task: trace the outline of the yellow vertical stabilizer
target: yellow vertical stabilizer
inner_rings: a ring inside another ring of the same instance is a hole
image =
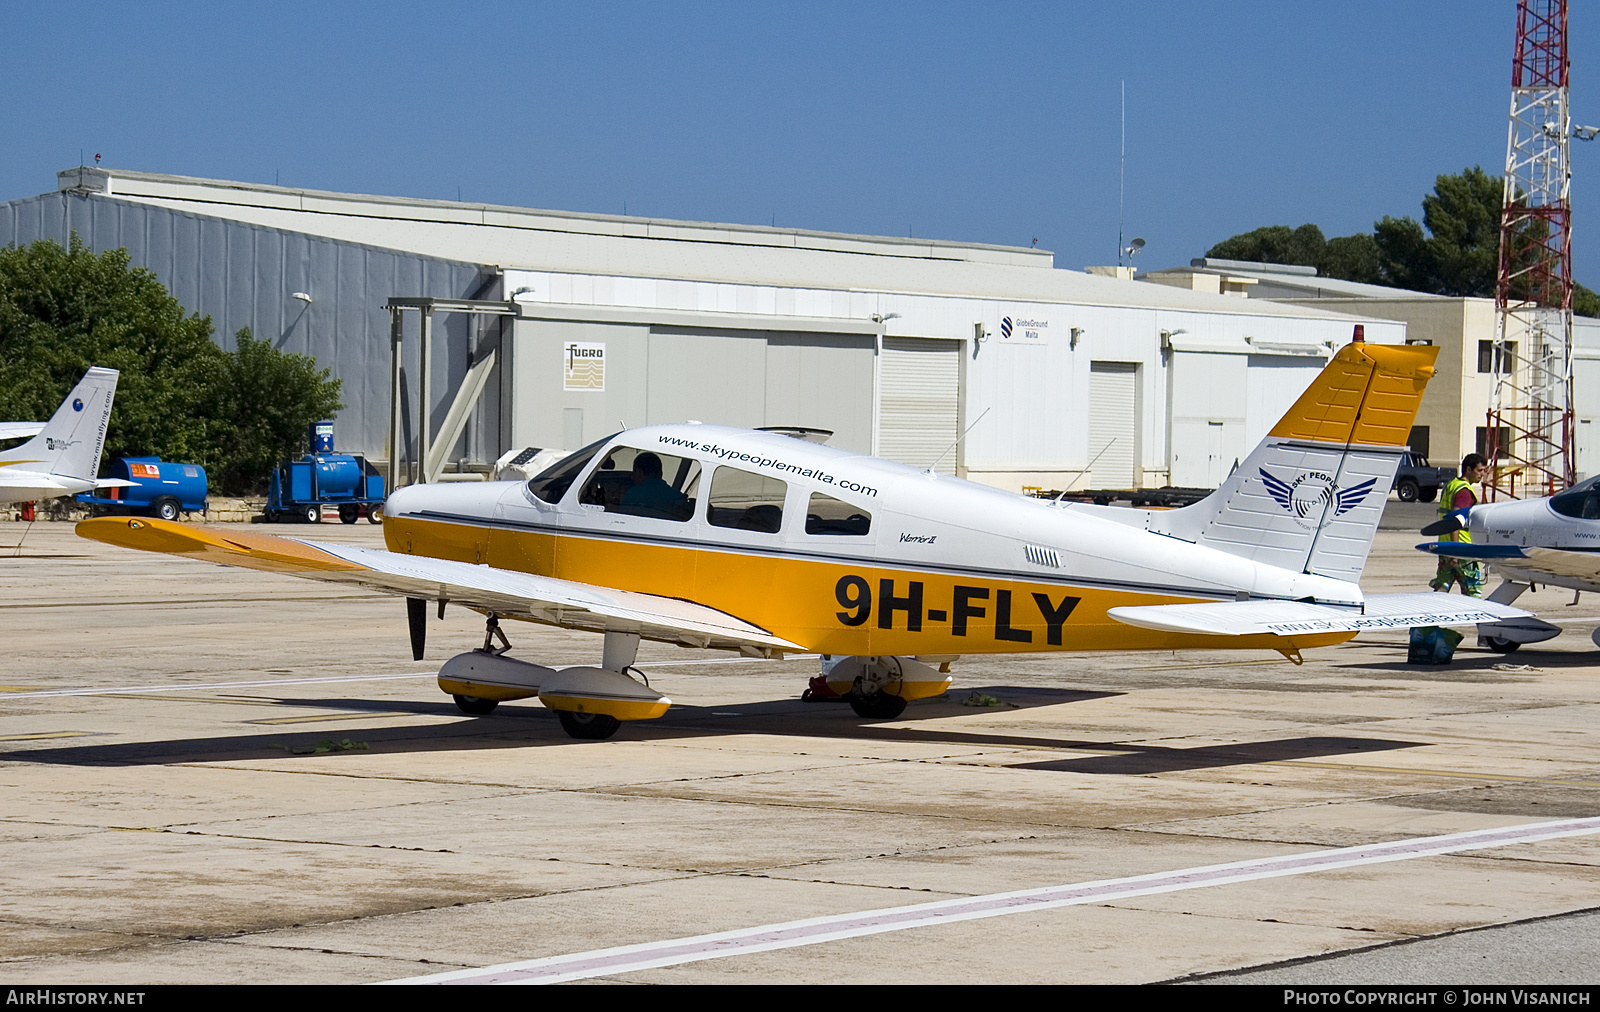
[[[1431,346],[1371,345],[1359,340],[1344,346],[1270,433],[1274,437],[1337,444],[1406,446],[1428,379],[1434,375],[1438,349]]]

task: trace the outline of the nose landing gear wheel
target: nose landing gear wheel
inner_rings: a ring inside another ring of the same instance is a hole
[[[498,701],[479,697],[455,694],[453,698],[457,706],[463,713],[471,715],[487,715],[493,712],[498,706]]]
[[[907,704],[905,698],[881,691],[864,695],[853,692],[849,697],[850,706],[858,716],[870,719],[894,719],[902,714]]]
[[[1521,644],[1520,642],[1490,636],[1484,638],[1484,644],[1492,651],[1504,654],[1509,654],[1516,651]]]
[[[571,711],[557,710],[557,716],[562,726],[568,735],[574,738],[595,740],[609,738],[620,728],[621,721],[616,718],[603,714],[580,713]]]

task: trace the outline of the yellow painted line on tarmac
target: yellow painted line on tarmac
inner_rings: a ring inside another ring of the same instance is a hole
[[[27,692],[38,691],[47,687],[41,686],[14,686],[0,685],[0,692],[10,693],[13,692]]]
[[[276,706],[280,703],[230,698],[183,696],[164,694],[158,699],[165,701],[180,701],[215,704],[228,704],[242,706]],[[149,696],[144,694],[124,693],[105,693],[103,698],[115,698],[149,700]]]
[[[407,711],[380,712],[370,711],[348,713],[254,719],[242,722],[247,724],[275,725],[308,723],[383,717],[412,717],[418,715]]]
[[[1332,763],[1322,763],[1300,760],[1280,760],[1266,762],[1261,765],[1279,765],[1345,771],[1410,775],[1514,783],[1525,783],[1561,786],[1579,786],[1600,787],[1600,782],[1593,781],[1516,776],[1429,769],[1373,766]]]
[[[70,731],[58,731],[54,732],[45,732],[8,735],[0,735],[0,742],[9,741],[23,741],[68,738],[87,736],[93,736],[96,732]]]

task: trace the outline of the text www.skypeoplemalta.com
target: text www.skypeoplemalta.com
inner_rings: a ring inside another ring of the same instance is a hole
[[[780,460],[677,437],[660,436],[657,441],[662,445],[715,455],[720,460],[743,462],[831,484],[845,491],[870,496],[877,496],[877,490],[814,468],[807,468]]]

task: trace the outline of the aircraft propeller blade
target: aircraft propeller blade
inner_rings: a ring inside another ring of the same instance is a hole
[[[1467,521],[1464,510],[1451,513],[1441,519],[1421,528],[1420,533],[1425,536],[1435,537],[1458,532],[1467,528]]]
[[[420,661],[423,659],[426,634],[426,624],[427,600],[407,597],[406,600],[410,637],[414,660]]]

